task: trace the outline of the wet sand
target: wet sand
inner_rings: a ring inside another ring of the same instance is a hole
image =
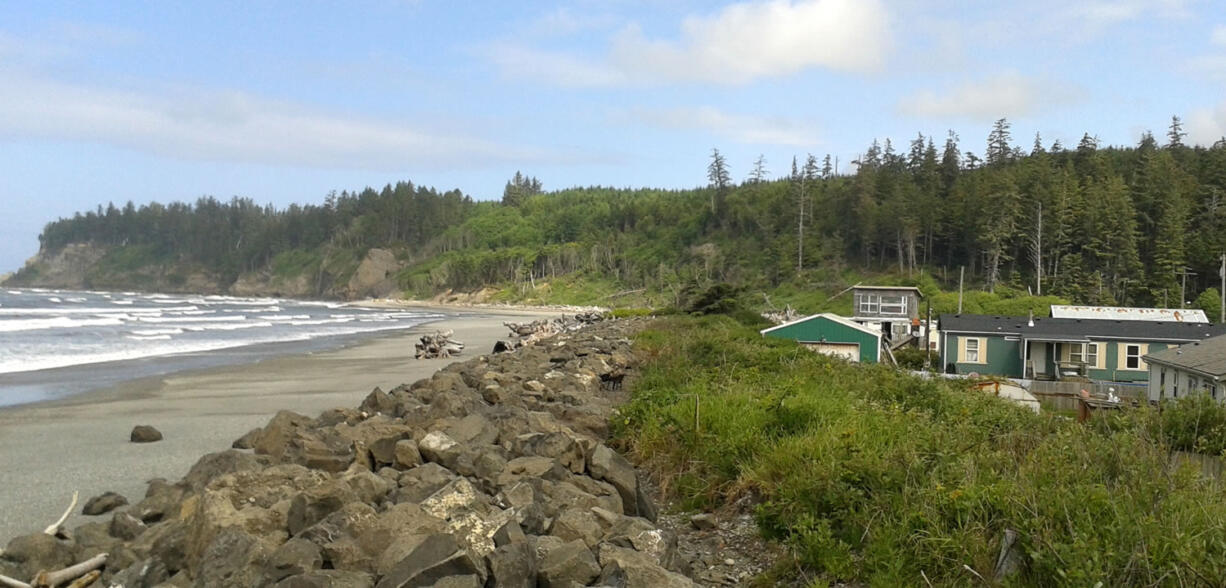
[[[89,518],[80,514],[84,501],[106,491],[119,492],[133,504],[143,498],[147,480],[158,477],[177,482],[203,454],[228,449],[232,441],[252,429],[264,425],[278,410],[286,409],[312,416],[333,407],[356,407],[376,385],[385,390],[424,378],[451,362],[489,353],[495,341],[507,336],[503,323],[559,314],[555,311],[486,311],[420,326],[400,334],[372,339],[338,350],[273,358],[253,364],[201,370],[136,381],[51,402],[0,409],[0,547],[15,536],[40,531],[59,517],[77,489],[81,501],[66,525],[70,527],[94,520],[109,521],[109,515]],[[455,338],[466,343],[465,354],[456,359],[414,360],[414,343],[421,333],[452,328]],[[128,438],[133,425],[153,425],[165,435],[163,441],[147,444],[131,444]]]

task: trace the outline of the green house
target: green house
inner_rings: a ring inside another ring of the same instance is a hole
[[[940,320],[941,358],[945,373],[995,375],[1017,378],[1056,380],[1073,378],[1115,382],[1146,382],[1149,378],[1149,369],[1144,356],[1167,348],[1225,333],[1226,326],[1172,321],[1008,317],[981,315],[941,315]]]
[[[760,331],[763,336],[793,340],[817,352],[845,359],[852,362],[873,363],[878,362],[881,343],[881,334],[843,317],[829,313],[809,316]]]

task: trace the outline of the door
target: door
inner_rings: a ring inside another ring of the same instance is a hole
[[[859,362],[860,357],[859,344],[855,343],[834,343],[824,342],[822,343],[804,343],[804,346],[816,352],[843,359],[852,362]]]

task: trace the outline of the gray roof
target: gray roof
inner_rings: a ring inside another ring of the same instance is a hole
[[[1148,362],[1158,363],[1191,370],[1218,377],[1226,375],[1226,335],[1223,335],[1189,343],[1147,355],[1143,358]]]
[[[1187,342],[1205,339],[1217,335],[1226,334],[1226,325],[1221,324],[1150,321],[1037,317],[1033,319],[1033,327],[1028,325],[1028,317],[1012,317],[985,315],[944,314],[940,316],[939,328],[943,331],[983,334],[1018,335],[1029,339],[1084,340],[1091,338],[1109,338],[1142,341],[1172,341]]]

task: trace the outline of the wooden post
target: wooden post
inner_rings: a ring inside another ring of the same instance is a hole
[[[962,314],[963,306],[963,288],[964,272],[965,266],[960,266],[959,288],[958,305],[958,315]]]

